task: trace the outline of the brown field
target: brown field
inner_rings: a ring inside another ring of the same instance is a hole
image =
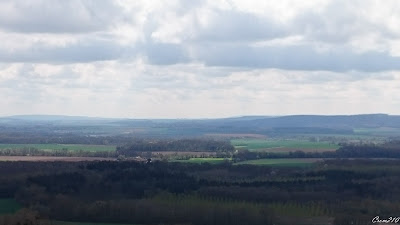
[[[234,133],[207,133],[209,134],[205,134],[205,136],[219,137],[234,138],[247,138],[264,139],[268,137],[266,135],[256,134],[242,133],[238,134]]]
[[[117,159],[111,158],[91,157],[64,157],[44,156],[0,156],[0,161],[28,161],[35,162],[33,161],[42,162],[60,161],[69,162],[90,161],[114,161]]]

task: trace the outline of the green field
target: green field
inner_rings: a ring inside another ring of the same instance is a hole
[[[191,163],[206,163],[215,164],[222,163],[227,159],[223,158],[189,158],[191,159],[183,160],[173,160],[170,162],[174,162]]]
[[[276,166],[279,167],[279,166],[286,167],[304,167],[311,166],[316,162],[320,161],[320,159],[316,159],[312,158],[308,159],[309,158],[305,158],[303,159],[264,159],[252,160],[244,161],[237,163],[234,164],[237,165],[245,165],[243,164],[258,165]]]
[[[0,199],[0,215],[3,214],[10,214],[14,213],[22,207],[13,199]]]
[[[376,128],[355,128],[353,129],[354,133],[359,135],[378,136],[396,136],[400,135],[400,128],[384,127],[380,127]]]
[[[0,149],[16,149],[31,148],[35,148],[41,150],[62,150],[77,151],[81,150],[86,151],[93,151],[91,152],[100,151],[115,151],[116,147],[115,146],[103,145],[91,145],[71,144],[0,144]]]
[[[300,150],[307,152],[316,151],[327,151],[331,150],[332,151],[338,149],[339,147],[338,145],[327,142],[313,142],[305,140],[294,140],[290,139],[286,140],[264,139],[232,139],[231,144],[237,149],[241,149],[245,148],[251,151],[258,151],[281,152],[286,152]]]

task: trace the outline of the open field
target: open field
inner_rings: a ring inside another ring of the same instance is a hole
[[[361,135],[374,136],[396,136],[400,135],[400,128],[392,127],[379,127],[375,128],[355,128],[353,129],[355,134]]]
[[[338,145],[327,142],[313,142],[305,140],[294,140],[290,139],[286,140],[264,139],[234,139],[230,141],[236,149],[241,149],[245,148],[251,151],[257,151],[280,152],[287,152],[299,150],[306,152],[325,151],[333,151],[339,148]]]
[[[170,162],[174,162],[191,163],[206,163],[215,164],[222,163],[227,159],[223,158],[191,158],[187,160],[173,160]]]
[[[113,158],[91,157],[66,157],[46,156],[0,156],[0,161],[26,161],[35,162],[33,161],[42,162],[46,162],[59,161],[68,162],[89,161],[113,161],[117,160]]]
[[[267,138],[267,136],[265,135],[260,134],[244,133],[208,133],[204,135],[208,137],[219,137],[236,138]]]
[[[153,151],[152,154],[155,155],[159,155],[172,156],[176,155],[178,156],[182,156],[186,155],[195,157],[208,156],[215,156],[216,154],[216,152],[197,152],[179,151]]]
[[[284,167],[289,166],[298,167],[311,166],[313,163],[322,161],[324,159],[312,158],[302,158],[300,159],[265,159],[251,160],[235,163],[235,165],[242,165],[246,164],[255,165],[259,165],[278,166],[282,166]]]
[[[31,148],[35,148],[41,150],[64,150],[77,151],[81,150],[86,151],[115,151],[116,147],[117,146],[101,145],[92,145],[72,144],[0,144],[0,149],[16,149]]]
[[[3,214],[10,214],[14,213],[19,209],[22,207],[13,199],[8,198],[6,199],[0,199],[0,215]]]

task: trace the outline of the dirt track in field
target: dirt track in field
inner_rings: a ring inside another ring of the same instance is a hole
[[[64,157],[44,156],[0,156],[0,161],[27,161],[36,162],[34,161],[41,162],[46,162],[57,161],[70,162],[89,161],[114,161],[117,159],[111,158],[91,157]]]

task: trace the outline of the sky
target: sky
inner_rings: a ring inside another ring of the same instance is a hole
[[[34,0],[0,0],[0,116],[28,114],[74,115],[104,117],[143,118],[215,118],[245,115],[342,114],[382,113],[400,114],[400,0],[311,0],[307,1],[289,0],[190,0],[155,1],[151,0]]]

